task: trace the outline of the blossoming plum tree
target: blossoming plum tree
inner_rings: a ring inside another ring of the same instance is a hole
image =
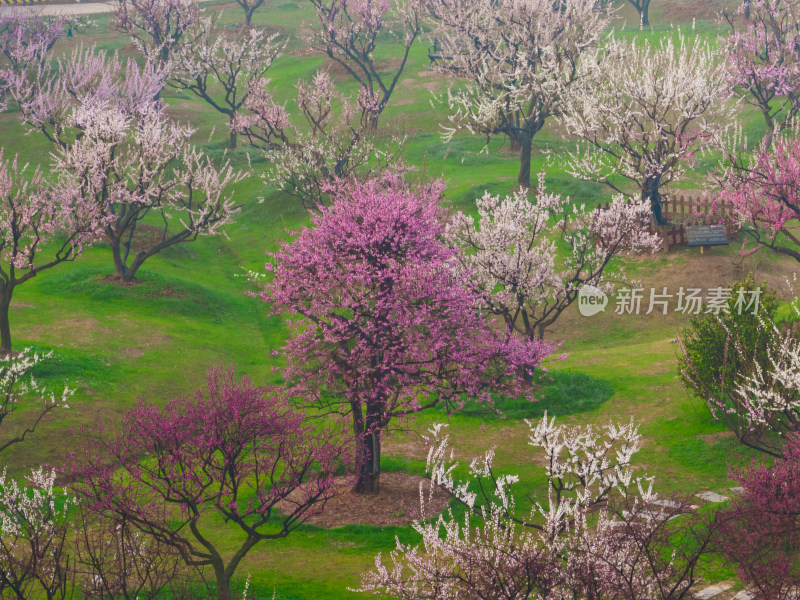
[[[62,263],[74,260],[92,240],[104,222],[102,212],[95,206],[69,190],[59,189],[47,183],[38,168],[28,173],[25,166],[20,166],[16,158],[12,160],[5,159],[0,147],[0,355],[9,355],[12,349],[9,309],[15,289],[39,274]]]
[[[4,597],[21,599],[35,597],[42,597],[52,600],[68,598],[70,583],[68,531],[69,525],[67,516],[71,503],[69,498],[55,490],[56,473],[39,468],[28,477],[31,492],[16,481],[7,478],[5,472],[0,477],[0,565],[0,593]]]
[[[140,404],[125,416],[119,437],[97,444],[89,444],[84,454],[74,455],[64,471],[72,478],[71,492],[98,515],[124,521],[153,541],[174,548],[189,566],[211,566],[216,579],[217,599],[231,599],[230,581],[242,560],[259,542],[286,537],[330,498],[334,473],[341,464],[342,445],[334,432],[306,424],[303,413],[292,408],[280,391],[256,387],[246,378],[237,382],[232,370],[209,372],[207,394],[199,392],[193,400],[174,400],[162,408]],[[209,531],[217,525],[208,521],[213,514],[240,531],[235,546],[220,545]]]
[[[719,199],[728,202],[733,206],[734,214],[745,233],[756,243],[755,251],[765,248],[800,261],[800,240],[796,232],[796,221],[800,212],[800,141],[781,135],[768,146],[765,140],[751,156],[737,151],[728,153],[729,164],[720,181],[722,187]]]
[[[449,89],[447,100],[450,111],[450,124],[444,128],[444,138],[449,141],[460,129],[486,137],[487,143],[492,136],[504,134],[510,137],[513,145],[521,150],[518,183],[521,188],[530,188],[530,165],[533,139],[549,118],[559,114],[582,74],[583,54],[599,44],[610,19],[608,13],[598,2],[583,0],[564,0],[555,3],[549,0],[432,0],[430,9],[439,22],[438,36],[454,55],[441,64],[440,68],[465,80],[467,85],[458,82]]]
[[[634,185],[642,202],[650,205],[656,222],[663,225],[661,189],[681,177],[688,169],[696,154],[720,143],[734,116],[734,106],[726,102],[730,89],[725,77],[725,64],[709,44],[698,37],[691,41],[679,34],[677,45],[671,37],[659,42],[628,42],[612,36],[585,64],[584,91],[572,96],[563,113],[562,122],[570,133],[583,139],[584,145],[569,155],[570,172],[580,178],[605,184],[620,193],[626,193],[623,182]]]
[[[121,0],[116,7],[117,28],[128,35],[139,50],[151,63],[166,66],[174,52],[183,44],[188,31],[194,26],[199,17],[199,9],[197,0]]]
[[[252,91],[265,76],[274,61],[279,55],[284,45],[276,41],[277,36],[256,28],[246,28],[239,30],[226,30],[218,22],[218,18],[200,18],[184,37],[183,41],[173,52],[168,71],[167,83],[176,89],[189,91],[219,112],[228,117],[230,128],[229,148],[237,148],[237,130],[235,126],[237,116]]]
[[[655,252],[660,248],[660,238],[648,232],[649,209],[646,205],[626,203],[622,197],[615,198],[605,210],[590,210],[583,205],[573,206],[567,198],[547,193],[541,176],[535,200],[523,190],[504,198],[487,193],[477,201],[478,223],[472,216],[459,212],[451,220],[447,228],[448,241],[466,251],[458,255],[463,269],[474,281],[484,304],[490,312],[503,318],[507,326],[530,340],[543,338],[546,330],[577,297],[582,286],[590,285],[607,292],[612,292],[614,278],[607,269],[612,258],[623,250]],[[571,251],[565,258],[558,256],[559,241]]]
[[[427,0],[314,0],[308,0],[315,10],[319,23],[309,41],[313,47],[323,52],[332,60],[341,65],[359,85],[358,103],[364,115],[368,116],[367,125],[373,130],[377,128],[380,115],[386,107],[406,66],[412,46],[421,33],[426,12]],[[380,62],[376,56],[386,41],[394,40],[400,47],[402,55],[398,64],[389,66]]]
[[[303,229],[291,243],[284,243],[267,266],[274,276],[261,295],[276,314],[287,313],[293,317],[293,334],[284,349],[288,364],[284,375],[294,394],[328,411],[350,416],[356,444],[356,493],[377,493],[379,489],[381,436],[390,423],[442,403],[458,408],[467,394],[491,404],[491,392],[520,392],[523,373],[529,373],[545,357],[551,346],[539,341],[522,340],[488,322],[480,313],[480,301],[466,277],[451,267],[458,253],[439,240],[445,229],[437,202],[443,188],[437,183],[414,189],[399,174],[391,173],[365,182],[342,182],[332,191],[333,203],[312,216],[312,227]]]
[[[15,77],[26,76],[44,67],[49,53],[56,42],[64,36],[65,18],[47,18],[34,12],[21,12],[0,8],[0,55],[7,64],[0,69],[0,111],[4,106],[4,100],[9,81]]]
[[[725,58],[727,82],[738,96],[762,113],[766,126],[766,146],[770,145],[776,126],[783,127],[797,116],[800,105],[800,49],[797,42],[800,31],[800,4],[795,0],[744,0],[733,14],[722,12],[731,29],[730,34],[725,38],[726,50]]]
[[[397,543],[387,566],[378,555],[375,570],[362,574],[362,591],[405,600],[512,598],[522,600],[559,600],[565,598],[639,598],[645,600],[680,600],[696,580],[699,559],[709,548],[714,527],[689,513],[689,502],[658,498],[645,477],[634,477],[631,459],[639,449],[640,437],[634,423],[624,426],[610,424],[597,431],[590,426],[568,428],[545,416],[538,424],[530,423],[529,445],[543,450],[548,482],[548,502],[534,501],[529,514],[518,508],[513,489],[519,477],[498,472],[494,465],[494,448],[469,463],[469,479],[457,480],[454,475],[457,464],[441,424],[431,429],[427,471],[431,476],[429,493],[442,486],[466,507],[463,518],[457,518],[451,509],[437,517],[425,514],[426,494],[421,487],[422,519],[413,526],[422,537],[421,545]],[[694,548],[672,548],[673,536],[678,532],[694,535]]]
[[[115,277],[129,282],[147,259],[168,247],[218,233],[238,210],[227,188],[244,177],[227,163],[218,169],[205,154],[189,144],[193,129],[170,120],[156,94],[163,86],[162,72],[148,63],[140,68],[132,59],[123,67],[117,57],[89,49],[78,48],[59,64],[52,74],[46,74],[31,85],[22,82],[12,90],[21,107],[21,117],[28,126],[43,133],[55,146],[53,170],[57,178],[56,189],[60,194],[73,195],[82,205],[94,207],[112,251]],[[131,252],[138,225],[148,217],[155,218],[161,233],[138,252]]]
[[[319,70],[311,82],[297,82],[297,106],[302,117],[300,125],[293,123],[285,106],[275,102],[268,78],[255,83],[244,103],[245,110],[236,117],[236,129],[244,134],[253,145],[263,151],[270,164],[269,169],[264,176],[265,181],[301,200],[305,207],[313,211],[328,201],[325,190],[338,179],[349,180],[355,177],[365,178],[380,169],[398,161],[402,140],[393,140],[385,146],[376,141],[368,125],[369,120],[363,109],[360,114],[355,105],[338,92],[329,72]]]
[[[28,436],[34,434],[38,426],[47,415],[59,408],[66,408],[68,400],[75,391],[65,386],[58,396],[36,381],[30,374],[31,370],[42,361],[51,357],[52,353],[40,354],[28,348],[16,354],[0,357],[0,428],[3,428],[3,436],[0,445],[0,453],[26,440]],[[40,402],[40,406],[33,415],[28,414],[28,423],[15,431],[5,430],[23,401],[34,398]]]

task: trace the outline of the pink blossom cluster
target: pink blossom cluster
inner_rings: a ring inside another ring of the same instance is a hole
[[[800,595],[800,560],[798,556],[798,541],[800,537],[800,435],[796,433],[787,437],[783,456],[772,466],[754,463],[745,468],[734,470],[732,476],[739,481],[743,491],[722,514],[723,525],[721,539],[721,546],[726,557],[736,565],[740,576],[747,585],[749,593],[766,600],[790,600]]]
[[[524,380],[551,350],[550,344],[519,338],[488,320],[481,312],[481,301],[467,275],[456,268],[458,251],[442,243],[445,226],[438,202],[443,190],[441,182],[415,187],[405,181],[403,174],[389,173],[366,182],[340,181],[330,191],[334,203],[312,216],[312,227],[302,229],[292,241],[273,254],[267,268],[274,275],[262,294],[274,313],[292,316],[292,337],[283,349],[288,362],[284,374],[293,394],[333,411],[351,414],[358,448],[356,465],[362,474],[377,475],[380,434],[394,419],[406,417],[440,403],[458,409],[469,396],[491,405],[493,393],[521,393]]]

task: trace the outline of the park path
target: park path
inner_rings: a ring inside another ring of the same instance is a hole
[[[15,12],[32,12],[46,16],[78,16],[98,14],[112,13],[116,11],[117,1],[77,3],[69,4],[44,4],[22,5],[6,5],[0,0],[0,10]],[[198,0],[201,2],[209,2],[213,0]]]

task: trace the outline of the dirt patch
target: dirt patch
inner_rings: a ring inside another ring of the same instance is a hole
[[[330,58],[328,58],[319,69],[328,72],[334,79],[349,78],[351,75],[343,65]]]
[[[384,452],[387,454],[395,455],[413,459],[425,460],[427,455],[428,450],[425,442],[420,435],[407,431],[394,430],[388,433],[383,445]]]
[[[731,431],[722,431],[713,433],[701,435],[706,444],[711,446],[724,441],[724,440],[729,439],[735,437],[735,434]]]
[[[331,528],[354,524],[362,524],[376,526],[407,526],[420,518],[420,483],[424,483],[424,489],[427,498],[427,480],[419,476],[396,472],[380,474],[381,489],[379,495],[367,496],[353,494],[350,490],[352,479],[345,477],[336,478],[335,487],[338,495],[327,503],[323,512],[310,518],[307,522],[314,525]],[[426,507],[426,517],[436,516],[446,508],[450,498],[449,494],[441,490],[437,490],[433,498]],[[277,508],[282,508],[280,503]]]
[[[174,289],[171,285],[167,285],[161,288],[149,290],[142,295],[153,298],[158,297],[183,298],[189,297],[187,293]],[[111,274],[96,279],[95,281],[113,284],[122,287],[136,287],[146,282],[135,278],[131,281],[124,281]]]

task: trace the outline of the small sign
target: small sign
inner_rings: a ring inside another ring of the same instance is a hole
[[[724,225],[701,225],[699,226],[686,226],[685,229],[687,235],[689,247],[730,245]]]

